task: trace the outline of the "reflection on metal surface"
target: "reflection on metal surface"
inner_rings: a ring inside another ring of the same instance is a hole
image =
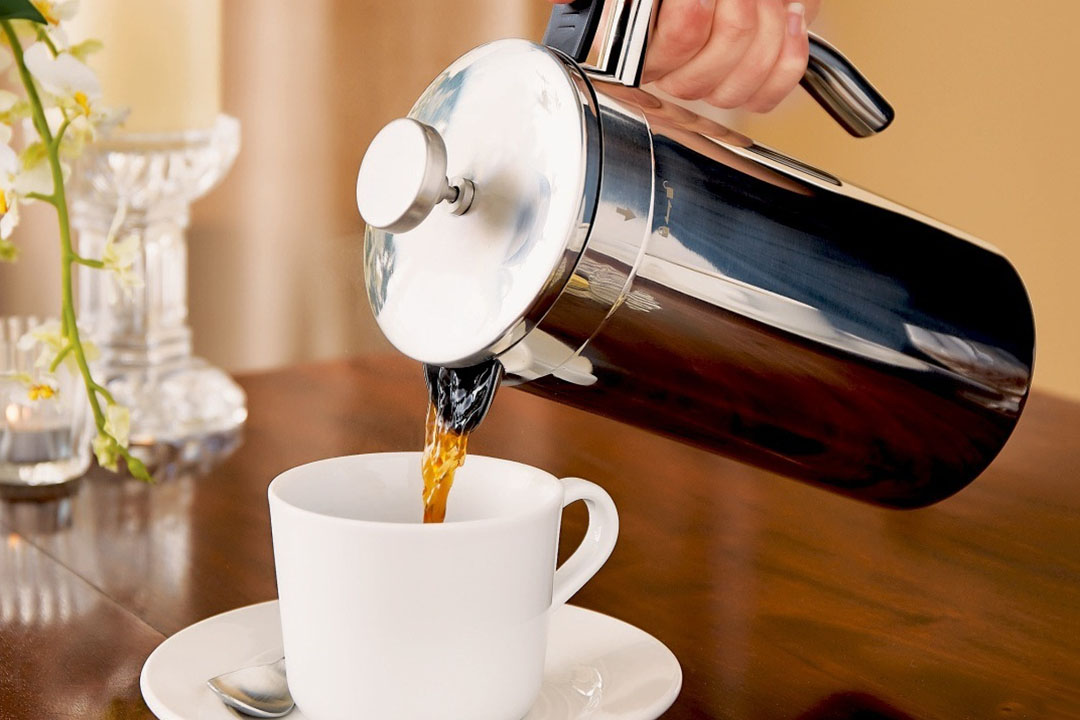
[[[596,67],[590,69],[613,79],[626,86],[635,86],[639,84],[644,65],[648,36],[659,8],[660,0],[615,0]]]
[[[532,330],[526,338],[499,356],[510,385],[533,380],[550,374],[566,382],[578,385],[592,385],[598,380],[593,373],[592,364],[587,358],[574,354],[574,349],[541,330]]]
[[[621,302],[631,309],[643,312],[649,312],[660,308],[652,296],[640,291],[633,291],[623,296],[627,276],[610,266],[600,264],[594,259],[586,258],[579,263],[577,272],[570,280],[565,289],[566,293],[575,297],[588,298],[612,307]]]
[[[842,185],[841,181],[832,175],[793,158],[784,155],[766,146],[753,143],[746,150],[769,162],[793,169],[838,187]]]
[[[991,408],[1010,413],[1019,413],[1026,396],[1030,379],[1030,365],[1025,364],[1001,348],[920,327],[906,326],[907,336],[913,346],[933,360],[942,368],[947,369],[974,384],[981,385],[985,393],[974,387],[965,392],[965,396],[976,402],[980,402]]]

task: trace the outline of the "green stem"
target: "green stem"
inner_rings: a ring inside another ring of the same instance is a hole
[[[54,195],[47,195],[40,193],[34,192],[26,193],[26,197],[31,199],[43,201],[50,204],[55,205],[56,201]]]
[[[113,397],[109,391],[105,387],[98,384],[94,381],[92,389],[103,396],[107,404],[115,404]]]
[[[73,350],[73,345],[69,343],[59,352],[50,365],[49,370],[50,373],[55,373],[63,359]]]
[[[68,117],[65,112],[65,117],[58,129],[56,133],[54,143],[57,150],[65,134],[73,119],[74,118]]]
[[[32,111],[33,123],[47,149],[47,156],[53,181],[53,193],[51,197],[42,196],[38,199],[48,199],[56,210],[60,232],[61,254],[62,327],[70,346],[64,352],[73,354],[85,385],[89,402],[99,433],[105,434],[106,415],[102,409],[98,393],[110,404],[115,404],[110,393],[93,380],[79,333],[75,314],[72,269],[73,264],[83,260],[73,250],[69,216],[62,168],[59,157],[59,132],[55,140],[48,126],[42,102],[32,77],[25,64],[21,43],[9,20],[0,20],[0,26],[9,42],[22,83],[25,87]],[[118,448],[128,462],[129,472],[145,480],[150,479],[145,467],[131,456],[124,448]],[[95,263],[99,261],[87,261],[82,264]]]
[[[36,28],[37,32],[37,36],[40,41],[44,42],[55,58],[58,54],[58,50],[46,31],[43,27],[37,26]]]
[[[71,261],[92,268],[99,269],[103,269],[105,266],[103,261],[90,259],[75,254],[71,257]]]
[[[31,105],[33,123],[43,142],[49,147],[52,143],[52,136],[45,117],[43,105],[34,82],[24,62],[23,49],[17,35],[12,26],[10,20],[0,20],[0,25],[11,46],[22,83],[27,92],[28,99]]]

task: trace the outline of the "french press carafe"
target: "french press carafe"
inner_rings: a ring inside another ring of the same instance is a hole
[[[370,303],[381,330],[401,352],[432,366],[462,367],[497,359],[505,370],[505,384],[644,427],[849,496],[892,507],[915,507],[941,500],[973,480],[999,452],[1019,418],[1030,386],[1034,348],[1033,312],[1020,277],[1000,252],[964,234],[769,148],[637,88],[656,2],[617,0],[595,68],[583,65],[599,15],[599,1],[556,7],[543,46],[522,40],[501,40],[472,50],[444,70],[422,94],[406,118],[393,121],[371,142],[357,180],[357,201],[366,222],[365,272]],[[889,125],[892,109],[842,55],[815,37],[804,85],[853,135],[869,135]]]

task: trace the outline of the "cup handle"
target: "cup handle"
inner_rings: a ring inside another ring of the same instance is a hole
[[[560,480],[564,486],[564,508],[579,500],[584,501],[588,509],[589,521],[584,539],[575,551],[555,572],[553,588],[552,609],[557,608],[567,602],[604,564],[614,549],[619,529],[619,519],[614,503],[608,493],[596,484],[580,478],[569,477]]]

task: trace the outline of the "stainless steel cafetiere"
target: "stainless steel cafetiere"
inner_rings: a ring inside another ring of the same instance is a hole
[[[984,243],[768,148],[637,87],[656,4],[647,0],[615,0],[596,68],[582,65],[597,28],[600,0],[556,8],[543,46],[522,40],[502,40],[471,50],[436,77],[405,118],[393,121],[372,140],[356,183],[358,206],[367,223],[365,268],[369,300],[382,331],[400,351],[431,366],[462,367],[498,359],[507,384],[669,435],[859,499],[894,507],[917,507],[945,498],[975,478],[999,452],[1019,418],[1031,383],[1035,327],[1024,285],[1005,257]],[[816,38],[804,85],[852,134],[869,135],[886,127],[893,116],[889,106],[843,56]]]

